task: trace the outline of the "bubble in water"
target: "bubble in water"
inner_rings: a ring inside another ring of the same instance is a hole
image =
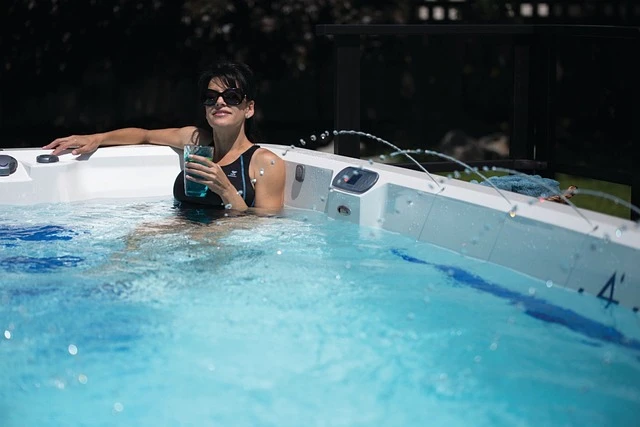
[[[374,165],[372,164],[374,163],[372,159],[369,159],[368,161],[370,165]]]
[[[230,210],[228,209],[232,209],[232,204],[230,203],[225,205],[225,209]]]
[[[86,384],[88,381],[88,377],[86,375],[82,374],[81,373],[78,377],[78,382],[80,382],[82,384]]]
[[[547,288],[551,288],[553,285],[553,284],[552,280],[547,280],[546,283]]]
[[[311,141],[316,141],[316,139],[317,139],[315,135],[311,135],[310,138]]]
[[[124,408],[123,404],[119,402],[115,402],[113,406],[113,410],[116,412],[122,412]]]
[[[498,343],[496,342],[492,342],[489,348],[490,348],[491,351],[495,351],[498,347]]]
[[[334,136],[336,136],[340,133],[336,130],[334,130],[333,133]]]
[[[260,176],[263,176],[264,174],[264,170],[262,167],[259,171]]]
[[[528,291],[529,294],[531,295],[535,295],[536,291],[535,288],[531,287],[530,287]]]
[[[387,158],[386,157],[384,154],[381,154],[379,157],[380,160],[383,161]]]
[[[338,280],[342,279],[340,278],[342,277],[338,274],[334,277]]]
[[[71,344],[68,346],[68,350],[69,354],[74,355],[74,356],[77,355],[78,351],[77,347],[75,345]]]
[[[11,331],[7,330],[4,331],[4,336],[7,340],[11,339]]]
[[[619,228],[615,230],[616,237],[620,238],[622,235],[623,230],[620,228]]]
[[[282,251],[281,250],[277,250],[276,253],[277,255],[281,255],[282,253]]]
[[[251,179],[251,183],[254,184],[257,182],[257,179],[253,178],[255,179]]]
[[[301,146],[306,146],[306,141],[304,139],[300,139],[299,141]]]
[[[238,195],[242,196],[243,194],[243,190],[238,190],[237,193]]]

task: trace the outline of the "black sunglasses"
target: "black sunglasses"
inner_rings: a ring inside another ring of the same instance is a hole
[[[237,88],[228,88],[221,92],[210,89],[207,89],[204,95],[203,105],[208,106],[212,106],[216,105],[218,98],[221,96],[226,104],[231,106],[235,106],[240,104],[244,100],[246,96],[243,91]]]

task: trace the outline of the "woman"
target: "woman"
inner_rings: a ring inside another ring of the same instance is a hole
[[[101,146],[112,145],[127,145],[145,143],[165,145],[181,149],[187,144],[214,145],[214,161],[198,156],[191,156],[189,161],[185,163],[185,169],[176,179],[174,186],[174,198],[183,203],[223,207],[244,211],[251,207],[271,211],[282,209],[284,201],[285,169],[283,161],[274,153],[251,142],[246,132],[255,111],[253,71],[246,65],[237,63],[219,63],[201,75],[200,88],[207,121],[212,131],[192,126],[152,130],[137,128],[126,128],[89,135],[75,135],[56,139],[42,149],[53,149],[52,155],[56,155],[71,148],[74,155],[91,153]],[[209,190],[204,198],[189,197],[184,194],[183,175],[186,171],[189,180],[206,185]]]

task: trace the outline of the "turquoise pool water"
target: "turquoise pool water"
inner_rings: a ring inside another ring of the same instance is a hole
[[[580,295],[492,265],[473,260],[394,234],[329,219],[320,213],[291,210],[278,217],[213,217],[203,213],[179,214],[168,199],[136,202],[95,202],[7,208],[0,224],[0,426],[118,425],[323,426],[481,426],[598,425],[635,426],[640,421],[640,350],[638,314],[587,295]]]

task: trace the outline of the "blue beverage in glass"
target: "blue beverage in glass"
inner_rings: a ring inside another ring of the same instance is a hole
[[[184,146],[184,159],[185,165],[189,160],[189,156],[191,154],[205,157],[211,160],[213,159],[213,154],[214,146],[204,146],[189,144]],[[208,189],[206,185],[194,182],[187,179],[187,174],[185,168],[184,179],[184,184],[185,194],[190,197],[204,197]]]

